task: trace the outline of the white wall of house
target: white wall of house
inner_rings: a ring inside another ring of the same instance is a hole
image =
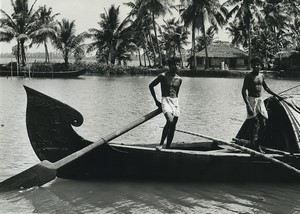
[[[241,58],[231,58],[233,59],[227,58],[210,58],[210,68],[215,69],[221,69],[221,64],[224,59],[224,63],[228,65],[227,66],[231,63],[229,63],[230,60],[234,60],[235,61],[234,65],[235,63],[234,67],[230,67],[229,65],[229,69],[246,69],[247,65],[245,59]],[[205,58],[200,57],[202,58],[197,57],[197,67],[201,69],[204,69],[205,67]]]

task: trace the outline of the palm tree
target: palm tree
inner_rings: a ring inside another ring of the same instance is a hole
[[[138,48],[139,59],[140,61],[140,65],[142,65],[141,60],[141,58],[139,48],[143,48],[144,61],[145,67],[146,65],[146,58],[147,56],[149,66],[151,66],[150,55],[151,51],[152,52],[153,62],[154,60],[154,65],[156,65],[156,53],[151,34],[151,23],[152,23],[150,15],[146,10],[146,13],[142,15],[144,16],[137,17],[140,15],[139,9],[141,6],[142,1],[135,0],[137,1],[133,2],[127,2],[123,4],[131,8],[131,10],[125,20],[131,20],[132,22],[132,26],[134,41]]]
[[[162,34],[163,42],[164,42],[165,50],[168,56],[176,56],[176,51],[177,49],[180,56],[181,62],[181,67],[183,67],[182,53],[181,52],[182,46],[187,44],[188,35],[188,31],[186,31],[183,25],[180,25],[180,21],[179,20],[175,20],[175,18],[173,18],[163,22],[165,22],[165,25],[161,26],[164,30]]]
[[[237,47],[241,45],[245,48],[249,47],[248,46],[248,39],[247,41],[248,36],[247,34],[248,32],[243,22],[238,22],[237,20],[228,24],[228,28],[227,26],[226,29],[229,33],[229,35],[232,39],[231,43],[235,46],[237,46]]]
[[[151,27],[152,20],[148,13],[142,20],[137,19],[137,25],[139,22],[142,29],[143,35],[142,39],[144,40],[144,58],[146,54],[146,58],[147,56],[149,66],[151,66],[151,59],[152,57],[153,61],[154,66],[157,65],[156,60],[156,53],[155,46],[153,40],[154,40],[154,36],[151,33],[152,28]],[[136,28],[137,32],[139,29],[140,28]]]
[[[300,12],[300,3],[299,1],[289,0],[285,0],[284,3],[285,3],[284,8],[286,9],[286,13],[290,15],[291,21],[290,25],[289,26],[289,36],[293,45],[294,48],[295,46],[297,50],[300,51],[300,20],[299,16]]]
[[[211,44],[213,42],[216,31],[215,27],[214,26],[210,26],[207,30],[206,32],[206,36],[204,37],[205,36],[200,36],[196,38],[196,51],[201,51],[206,48],[204,47],[207,46]]]
[[[227,10],[223,7],[220,5],[218,0],[205,0],[204,2],[203,0],[202,17],[202,28],[201,26],[203,36],[205,42],[204,42],[206,57],[206,68],[208,68],[208,58],[207,45],[208,43],[206,37],[206,30],[205,23],[208,22],[213,26],[213,28],[216,32],[218,31],[218,27],[223,27],[223,25],[225,25],[226,18],[225,15],[227,15]]]
[[[37,28],[37,15],[39,11],[34,11],[33,8],[37,0],[35,0],[30,9],[28,6],[28,0],[11,0],[11,4],[13,8],[14,12],[11,16],[1,9],[0,10],[3,16],[0,20],[0,25],[1,29],[0,34],[0,42],[10,42],[15,38],[17,41],[17,62],[20,63],[20,58],[22,63],[24,66],[26,62],[25,47],[25,42],[27,41]]]
[[[270,29],[273,33],[275,35],[274,39],[276,39],[276,43],[275,43],[277,51],[280,51],[282,47],[283,49],[283,44],[285,41],[284,36],[290,27],[292,20],[289,14],[284,6],[284,2],[278,1],[279,0],[273,1],[267,0],[266,4],[263,10],[265,14],[266,27]]]
[[[148,28],[143,24],[137,24],[137,22],[133,22],[132,26],[132,30],[131,34],[133,43],[136,45],[136,49],[138,53],[139,58],[139,62],[140,66],[142,66],[141,51],[139,50],[143,49],[144,55],[144,63],[146,67],[145,57],[147,56],[148,60],[150,60],[149,58],[148,51],[148,47],[147,42],[145,36],[146,32],[147,32],[146,28]],[[150,63],[149,64],[150,66]]]
[[[85,47],[83,43],[85,38],[86,38],[86,33],[84,32],[78,35],[75,35],[75,20],[74,20],[70,22],[70,21],[66,19],[61,19],[63,20],[57,22],[58,26],[56,30],[57,34],[57,35],[53,40],[53,44],[56,49],[60,51],[61,51],[65,64],[68,65],[69,61],[68,61],[70,56],[74,54],[82,54],[84,53],[84,49]]]
[[[52,38],[56,36],[55,28],[56,22],[55,24],[54,19],[59,13],[52,15],[52,8],[47,8],[45,4],[44,6],[40,7],[38,15],[39,24],[37,27],[39,28],[34,32],[33,37],[32,44],[30,45],[36,44],[39,46],[40,44],[44,44],[45,52],[45,63],[49,62],[50,60],[47,44],[48,39],[52,37]]]
[[[132,25],[128,26],[130,27],[125,27],[122,29],[123,27],[120,27],[121,31],[119,33],[118,37],[118,41],[116,45],[116,51],[115,56],[118,61],[119,66],[123,60],[124,64],[126,64],[127,61],[131,60],[131,55],[138,49],[136,41],[136,37],[134,29]],[[121,26],[127,24],[127,19],[126,21],[121,23]]]
[[[170,4],[170,0],[137,0],[137,5],[139,5],[139,10],[138,19],[142,19],[144,16],[144,15],[149,13],[151,15],[152,19],[152,23],[155,37],[159,58],[159,66],[162,66],[162,54],[160,48],[158,39],[156,23],[155,19],[161,16],[167,15],[166,14],[167,12],[171,12],[170,10],[171,6]]]
[[[300,9],[300,3],[299,1],[291,0],[286,0],[282,3],[284,3],[284,7],[286,11],[292,18],[293,19],[297,19],[298,15],[299,17]]]
[[[181,17],[183,20],[186,28],[191,26],[192,28],[192,41],[191,54],[192,58],[190,59],[193,59],[191,65],[191,69],[195,69],[197,64],[196,57],[196,50],[195,45],[196,37],[195,35],[196,29],[199,29],[201,25],[200,19],[201,17],[201,5],[200,1],[197,1],[195,0],[191,2],[186,6],[185,7],[184,5],[185,9],[179,11],[181,12]],[[185,4],[186,4],[186,2],[182,2]]]
[[[275,55],[278,51],[276,49],[276,44],[275,46],[276,41],[274,38],[274,33],[268,28],[257,25],[254,30],[255,33],[253,34],[251,42],[252,46],[252,53],[253,55],[262,59],[265,59],[267,65],[270,61],[272,57],[273,59]]]
[[[146,53],[149,62],[149,66],[151,66],[150,59],[151,58],[153,59],[153,63],[155,67],[157,64],[157,60],[156,56],[158,44],[157,43],[155,37],[151,32],[153,29],[153,23],[152,25],[153,19],[152,20],[151,15],[148,13],[141,19],[137,18],[134,22],[135,27],[136,25],[136,31],[142,30],[143,35],[144,36],[140,38],[143,39],[144,43],[145,51],[145,55]]]
[[[174,40],[176,45],[177,46],[180,57],[181,62],[181,66],[183,69],[183,61],[182,52],[183,46],[187,45],[188,43],[188,37],[189,33],[185,28],[183,25],[180,25],[175,28],[175,36]]]
[[[206,28],[205,23],[207,22],[212,25],[217,31],[218,27],[222,27],[225,23],[225,15],[227,15],[227,10],[219,4],[219,0],[205,0],[201,1],[195,0],[180,0],[186,7],[182,12],[181,16],[185,23],[187,27],[192,25],[192,44],[193,66],[190,67],[195,69],[196,65],[196,59],[195,52],[196,54],[195,45],[195,29],[201,29],[204,40],[205,47],[206,59],[205,67],[208,68],[208,55],[207,51],[206,32]]]
[[[292,42],[298,51],[300,51],[300,18],[298,17],[294,19],[294,22],[292,26],[291,27],[291,36]]]
[[[89,29],[89,33],[88,37],[92,38],[92,42],[88,46],[88,52],[93,52],[91,51],[97,50],[97,56],[101,59],[105,59],[106,63],[115,64],[116,59],[120,60],[125,59],[129,59],[128,54],[128,50],[132,50],[133,47],[131,43],[129,30],[131,29],[126,26],[130,20],[126,19],[120,24],[119,17],[119,7],[116,8],[113,4],[107,12],[105,9],[105,13],[99,15],[101,19],[99,23],[100,29],[93,28]]]
[[[260,9],[264,5],[264,1],[262,0],[250,0],[252,1],[246,0],[228,0],[221,6],[228,7],[232,7],[231,11],[227,14],[228,19],[232,17],[234,14],[235,18],[234,18],[237,23],[242,22],[244,26],[245,26],[247,30],[247,34],[245,34],[248,38],[247,37],[248,43],[248,48],[249,52],[248,61],[248,67],[250,70],[251,50],[251,30],[255,21],[258,21],[255,19],[262,20],[262,15]]]

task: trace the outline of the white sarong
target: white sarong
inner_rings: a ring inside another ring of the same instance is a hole
[[[260,114],[266,118],[266,119],[268,118],[268,114],[262,97],[254,97],[248,96],[248,100],[251,107],[254,113],[255,114],[251,115],[247,112],[247,119],[249,119],[257,116],[257,114],[262,113]]]
[[[164,114],[167,112],[168,112],[172,113],[174,117],[179,117],[180,115],[179,105],[178,98],[164,97],[162,97],[161,106],[162,106],[162,110]]]

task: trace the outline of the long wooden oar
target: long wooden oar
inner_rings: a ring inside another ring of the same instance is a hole
[[[103,138],[102,138],[96,142],[91,144],[76,152],[71,154],[60,160],[56,162],[52,163],[48,161],[44,161],[4,181],[0,183],[0,192],[9,191],[14,190],[20,188],[29,188],[35,186],[41,186],[56,178],[56,171],[61,167],[77,159],[103,144],[108,142],[120,136],[147,121],[161,113],[161,109],[157,109],[153,111],[134,121],[120,129],[115,131]]]
[[[300,170],[299,170],[296,168],[279,160],[265,155],[256,151],[239,145],[234,143],[232,143],[225,141],[212,137],[196,133],[180,130],[176,129],[177,132],[179,132],[195,136],[200,137],[211,140],[220,144],[224,144],[240,150],[241,151],[248,153],[252,155],[260,157],[270,161],[286,168],[293,171],[294,173],[300,177]]]
[[[279,95],[291,90],[300,86],[300,84],[295,86],[294,86],[283,91],[277,94]]]

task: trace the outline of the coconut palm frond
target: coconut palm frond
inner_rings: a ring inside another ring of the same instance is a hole
[[[9,42],[15,37],[14,33],[13,33],[6,31],[0,31],[0,42]]]

